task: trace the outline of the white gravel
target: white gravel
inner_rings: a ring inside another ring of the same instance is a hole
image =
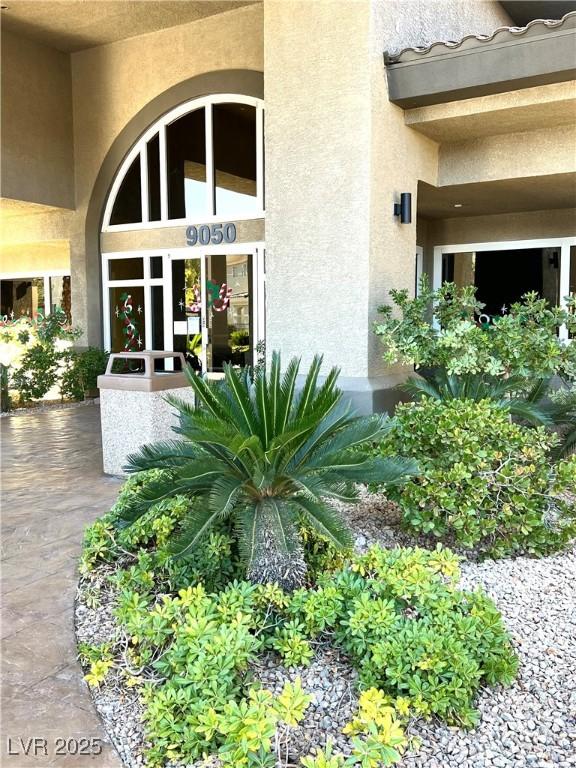
[[[576,768],[576,546],[569,551],[539,560],[528,558],[462,563],[462,588],[473,589],[481,585],[495,601],[502,614],[520,658],[520,670],[517,680],[509,688],[488,688],[479,695],[480,725],[469,731],[448,727],[439,722],[415,723],[409,731],[423,740],[419,752],[406,755],[398,765],[405,768]],[[308,751],[311,744],[324,742],[329,734],[344,750],[347,746],[340,730],[355,708],[356,700],[353,688],[355,673],[335,651],[321,647],[309,669],[285,670],[270,657],[262,659],[255,673],[268,688],[280,690],[284,680],[300,674],[304,687],[315,699],[293,741],[292,759]],[[132,768],[142,767],[142,730],[139,720],[141,709],[133,693],[111,683],[94,694],[95,703],[126,765]],[[362,503],[348,514],[358,532],[357,548],[362,550],[375,540],[385,546],[414,545],[418,542],[398,530],[398,516],[394,506],[381,497],[366,496]],[[114,631],[108,607],[91,609],[84,605],[81,593],[76,617],[79,640],[99,643]]]

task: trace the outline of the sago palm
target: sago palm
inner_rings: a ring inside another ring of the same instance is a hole
[[[336,385],[338,370],[332,369],[322,384],[318,383],[322,358],[316,356],[301,387],[297,387],[299,360],[292,360],[282,375],[279,354],[273,354],[269,374],[258,370],[252,382],[247,372],[226,365],[223,381],[209,381],[188,372],[188,379],[196,396],[196,408],[171,397],[170,402],[179,411],[179,427],[174,430],[184,438],[146,446],[128,459],[130,472],[161,467],[163,476],[137,493],[124,514],[126,524],[134,521],[159,501],[174,494],[186,494],[191,498],[190,510],[170,548],[176,556],[185,556],[198,546],[207,530],[218,521],[233,516],[238,534],[239,548],[245,560],[247,577],[254,582],[275,582],[289,590],[303,583],[307,571],[298,528],[303,520],[340,548],[351,545],[351,534],[329,500],[338,499],[353,502],[358,498],[357,483],[395,483],[418,470],[411,460],[373,457],[368,449],[390,429],[389,419],[384,415],[354,416]]]

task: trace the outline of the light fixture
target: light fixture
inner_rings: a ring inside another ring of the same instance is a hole
[[[452,206],[455,208],[462,208],[463,206],[463,204],[461,203],[456,203]]]
[[[394,215],[400,217],[400,222],[403,224],[411,223],[411,193],[401,193],[399,203],[394,202]]]

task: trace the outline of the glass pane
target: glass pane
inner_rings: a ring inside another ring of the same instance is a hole
[[[248,255],[235,255],[215,255],[208,258],[206,291],[207,301],[208,346],[207,351],[207,371],[222,372],[225,361],[240,366],[252,365],[253,342],[251,285],[252,281],[252,257]]]
[[[164,313],[163,290],[163,286],[151,286],[151,295],[152,305],[151,309],[152,315],[152,350],[160,350],[164,349]]]
[[[168,214],[170,219],[205,217],[207,212],[206,156],[205,145],[205,109],[199,109],[180,118],[166,127],[166,142],[168,185]]]
[[[150,270],[152,278],[161,278],[163,275],[163,261],[161,255],[156,257],[151,257],[151,263],[150,261],[151,270]]]
[[[34,316],[38,313],[44,314],[45,310],[44,295],[44,282],[43,278],[19,278],[11,280],[3,280],[1,284],[1,315],[19,317],[23,315]]]
[[[143,262],[143,258],[123,258],[119,259],[109,259],[109,280],[126,280],[143,279],[144,275]]]
[[[70,276],[58,276],[54,277],[50,277],[51,311],[54,312],[59,309],[65,313],[69,322],[71,321],[71,281]]]
[[[172,279],[174,334],[174,350],[184,353],[187,361],[193,369],[200,372],[202,368],[202,330],[201,287],[201,260],[197,258],[172,260]]]
[[[111,352],[127,351],[134,352],[145,348],[145,323],[144,300],[144,289],[141,285],[132,287],[116,287],[110,288],[110,300]]]
[[[148,185],[149,206],[149,221],[158,221],[161,217],[160,192],[160,172],[159,149],[159,136],[155,135],[147,144]]]
[[[110,219],[110,224],[115,225],[135,223],[139,223],[142,221],[141,196],[140,155],[137,155],[126,173],[116,196]]]
[[[213,132],[216,214],[232,219],[242,216],[255,215],[258,211],[256,183],[256,108],[248,105],[230,103],[213,105]]]

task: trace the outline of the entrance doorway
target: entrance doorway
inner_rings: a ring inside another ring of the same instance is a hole
[[[197,373],[220,375],[226,362],[240,367],[257,363],[258,343],[264,341],[264,250],[261,244],[230,244],[224,247],[184,248],[160,251],[103,254],[104,340],[106,348],[114,352],[150,349],[182,352]]]
[[[257,297],[259,293],[255,270],[256,253],[248,251],[243,253],[208,253],[191,256],[174,256],[171,260],[171,297],[173,321],[173,349],[184,353],[190,365],[200,373],[221,373],[225,363],[242,366],[255,364],[256,345],[258,341],[258,315],[255,310]]]

